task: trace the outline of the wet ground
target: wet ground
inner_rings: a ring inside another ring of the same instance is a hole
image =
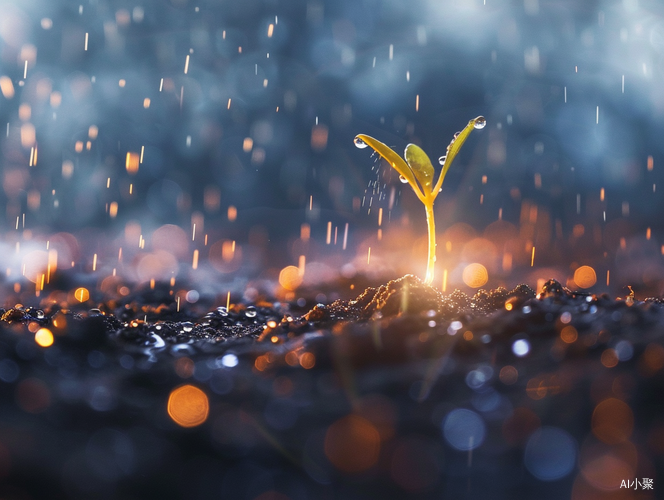
[[[551,280],[537,293],[526,285],[468,296],[458,291],[446,296],[410,275],[361,293],[354,299],[301,307],[261,296],[251,303],[209,308],[176,303],[165,285],[133,292],[127,298],[102,301],[98,308],[53,306],[43,309],[16,307],[2,311],[0,338],[0,473],[3,498],[216,498],[293,500],[311,498],[537,498],[541,499],[656,498],[664,448],[664,307],[659,299],[617,298],[573,292]],[[622,480],[631,480],[632,489],[621,488]],[[653,479],[652,491],[643,479]]]

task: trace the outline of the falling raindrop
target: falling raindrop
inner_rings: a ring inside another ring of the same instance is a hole
[[[357,148],[362,149],[366,148],[368,145],[367,143],[358,136],[354,138],[354,143]]]
[[[475,119],[474,128],[477,129],[483,129],[486,125],[486,120],[483,116],[479,116]]]

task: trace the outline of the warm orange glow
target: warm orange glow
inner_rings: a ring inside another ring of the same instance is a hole
[[[463,273],[462,278],[465,284],[472,288],[478,288],[486,284],[488,280],[488,273],[486,268],[482,264],[476,263],[472,263],[465,267]]]
[[[314,367],[316,359],[314,354],[310,352],[305,352],[299,357],[299,361],[301,366],[306,369],[310,369]]]
[[[209,412],[209,402],[205,393],[200,389],[192,385],[187,384],[176,388],[171,392],[168,399],[167,410],[169,415],[176,424],[186,428],[194,427],[203,424],[207,419]]]
[[[30,123],[23,123],[20,130],[21,143],[24,148],[29,148],[35,145],[36,139],[36,133],[34,125]]]
[[[593,411],[592,420],[592,431],[595,436],[602,441],[608,444],[616,444],[625,441],[631,436],[634,422],[634,417],[631,408],[624,402],[615,398],[608,398],[598,404]]]
[[[22,103],[19,107],[18,113],[19,115],[19,119],[23,121],[28,121],[31,117],[31,108],[30,104],[26,103]]]
[[[310,225],[306,223],[305,223],[301,225],[300,230],[300,238],[304,241],[308,241],[310,237],[311,230],[310,229]]]
[[[232,205],[228,207],[227,213],[227,217],[230,222],[234,222],[236,220],[237,216],[237,209],[236,207]]]
[[[286,363],[290,366],[296,366],[299,364],[299,360],[296,352],[294,351],[290,351],[285,355],[285,359]]]
[[[235,254],[236,244],[234,240],[227,240],[222,242],[222,259],[225,263],[233,260]]]
[[[572,326],[568,325],[561,330],[560,335],[561,340],[566,343],[570,344],[576,341],[578,337],[578,333],[576,329]]]
[[[68,160],[65,160],[62,164],[62,177],[66,179],[70,179],[73,174],[74,168],[74,163]]]
[[[253,146],[253,139],[249,137],[248,137],[244,139],[243,144],[243,151],[245,152],[249,152],[252,150]]]
[[[616,351],[610,348],[603,351],[600,358],[601,362],[605,367],[610,368],[615,367],[618,363],[619,360]]]
[[[464,340],[470,341],[471,340],[474,338],[472,331],[468,330],[464,332],[463,335]]]
[[[357,473],[367,470],[377,463],[380,450],[380,434],[374,425],[364,418],[356,415],[349,415],[334,422],[328,429],[326,433],[324,445],[325,454],[329,461],[339,470],[349,473]]]
[[[117,216],[118,210],[118,203],[114,201],[110,203],[109,208],[109,214],[111,218],[115,218]]]
[[[2,76],[0,79],[0,90],[6,99],[10,99],[14,97],[15,91],[12,80],[6,76]]]
[[[574,273],[574,282],[581,288],[589,288],[595,285],[597,279],[595,271],[592,267],[584,265],[576,269]]]
[[[653,375],[664,367],[664,347],[658,344],[652,343],[646,347],[639,361],[639,367],[644,374],[644,375],[649,376]]]
[[[324,125],[316,125],[312,128],[311,139],[311,146],[314,151],[321,151],[325,149],[327,145],[328,137],[328,128]]]
[[[205,187],[204,194],[204,206],[207,212],[214,212],[218,211],[220,207],[221,195],[219,189],[214,186],[209,185]]]
[[[280,271],[279,278],[279,283],[284,289],[292,291],[297,289],[297,288],[302,282],[302,276],[298,267],[294,266],[287,266]]]
[[[506,385],[512,385],[517,381],[518,377],[518,372],[515,367],[510,365],[506,365],[501,369],[499,373],[499,377],[500,381]]]
[[[139,169],[140,157],[139,153],[133,152],[127,152],[126,157],[126,169],[128,173],[132,175],[137,173]]]
[[[89,301],[89,291],[85,288],[80,287],[82,288],[79,288],[75,291],[74,295],[77,300],[82,303],[87,301],[88,299]]]
[[[62,95],[59,91],[55,91],[51,93],[49,101],[51,106],[54,108],[58,108],[62,102]]]
[[[143,102],[143,107],[146,109],[150,107],[151,101],[149,98],[145,98]]]
[[[268,367],[269,363],[267,356],[263,355],[256,357],[256,359],[254,365],[257,370],[262,371],[263,371]]]
[[[42,347],[48,347],[52,345],[54,341],[54,338],[52,333],[49,329],[45,328],[40,328],[35,334],[35,339],[36,343]]]

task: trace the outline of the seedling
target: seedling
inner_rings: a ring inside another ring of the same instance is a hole
[[[473,129],[483,129],[487,122],[482,115],[469,121],[468,125],[460,132],[456,133],[454,137],[448,146],[446,155],[439,158],[442,169],[437,181],[433,185],[434,169],[428,156],[420,147],[414,144],[408,144],[405,149],[405,161],[393,150],[375,138],[362,134],[357,135],[354,140],[356,146],[360,148],[371,147],[399,173],[401,181],[410,185],[418,198],[425,206],[428,231],[428,259],[425,283],[429,285],[433,282],[436,244],[435,224],[433,206],[438,193],[442,190],[442,184],[445,176],[458,152]]]

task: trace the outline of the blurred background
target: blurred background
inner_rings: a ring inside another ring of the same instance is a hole
[[[126,295],[133,285],[187,278],[196,284],[196,293],[176,292],[194,303],[199,295],[241,291],[256,282],[281,298],[296,299],[299,289],[341,283],[324,301],[348,293],[358,275],[377,282],[409,272],[424,277],[427,244],[424,209],[407,186],[367,149],[354,148],[353,139],[358,132],[371,135],[402,152],[407,143],[419,144],[436,165],[453,135],[478,114],[487,117],[487,127],[472,134],[448,174],[435,206],[438,240],[435,286],[446,291],[527,283],[533,287],[552,277],[576,289],[625,295],[629,284],[640,295],[661,295],[664,281],[662,200],[664,109],[664,5],[656,0],[593,1],[549,0],[390,1],[386,0],[248,0],[241,2],[178,0],[87,0],[81,3],[61,0],[0,1],[0,212],[0,257],[5,303],[30,302],[50,291],[84,284],[100,293]],[[74,285],[57,281],[63,275],[75,276]]]

